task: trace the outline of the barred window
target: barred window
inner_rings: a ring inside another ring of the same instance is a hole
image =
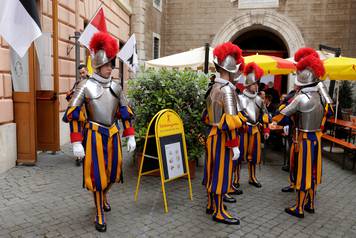
[[[160,57],[160,38],[159,34],[153,33],[153,59],[156,59]]]

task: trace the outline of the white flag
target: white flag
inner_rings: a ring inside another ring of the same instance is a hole
[[[118,55],[119,58],[126,64],[127,64],[135,74],[138,69],[138,60],[136,44],[136,39],[134,34],[132,34],[132,35],[120,51]]]
[[[0,34],[6,41],[16,52],[22,58],[26,53],[32,42],[39,37],[42,33],[40,27],[40,22],[36,2],[33,0],[0,0]]]
[[[78,40],[81,43],[87,48],[89,49],[89,45],[90,41],[94,34],[101,31],[102,32],[107,32],[106,22],[104,12],[102,7],[100,7],[94,16],[84,30]]]

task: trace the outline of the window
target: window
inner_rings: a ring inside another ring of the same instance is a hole
[[[160,35],[156,33],[153,33],[153,59],[156,59],[160,57]]]
[[[158,10],[162,12],[162,1],[160,0],[153,0],[153,6]]]

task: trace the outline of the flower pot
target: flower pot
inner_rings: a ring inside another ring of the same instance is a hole
[[[190,178],[193,179],[195,178],[196,164],[196,160],[189,160],[188,163],[190,174]],[[140,153],[136,153],[136,159],[137,173],[139,173],[140,168],[142,160],[142,152],[138,152]],[[160,172],[158,171],[152,173],[147,175],[148,176],[153,176],[158,177],[160,176]],[[187,178],[187,176],[182,177],[185,178]]]

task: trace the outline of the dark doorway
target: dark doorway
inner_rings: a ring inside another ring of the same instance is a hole
[[[239,46],[243,51],[243,55],[246,56],[256,54],[256,53],[261,54],[276,56],[283,58],[289,57],[288,49],[282,39],[277,35],[270,31],[262,29],[252,29],[254,30],[247,31],[238,36],[233,42],[235,44]],[[287,89],[288,75],[283,75],[281,76],[275,76],[275,80],[274,87],[281,93],[287,93]]]

